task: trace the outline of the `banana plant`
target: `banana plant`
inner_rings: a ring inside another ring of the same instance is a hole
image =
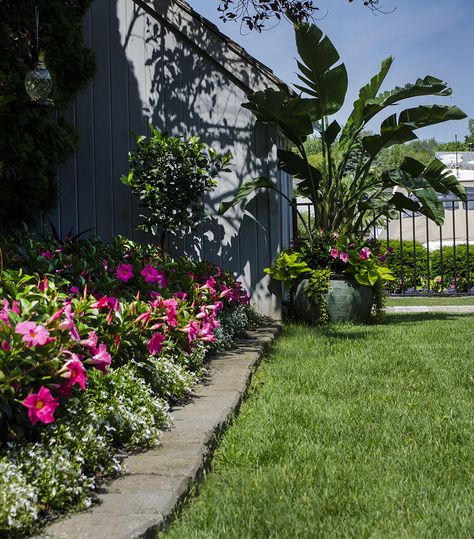
[[[450,192],[464,200],[466,196],[465,189],[440,160],[434,159],[426,166],[415,159],[407,157],[399,168],[381,173],[373,164],[382,149],[416,139],[415,130],[450,120],[464,119],[467,115],[456,106],[436,105],[422,105],[404,110],[398,114],[392,113],[381,122],[379,133],[367,135],[367,123],[377,115],[406,99],[429,96],[450,96],[452,91],[445,82],[431,76],[420,78],[413,83],[382,92],[381,87],[394,60],[391,56],[382,62],[380,70],[360,91],[347,122],[342,126],[331,117],[341,109],[347,92],[348,78],[346,69],[336,49],[327,36],[314,24],[301,23],[295,25],[295,36],[299,58],[297,62],[299,83],[293,90],[283,84],[277,89],[270,88],[248,95],[248,102],[241,105],[253,113],[257,122],[276,125],[280,131],[293,145],[293,150],[278,148],[279,168],[298,180],[298,192],[311,201],[314,213],[311,223],[299,215],[309,237],[312,231],[322,229],[347,234],[365,234],[374,224],[398,211],[420,212],[441,226],[444,220],[444,206],[437,195]],[[262,189],[279,189],[267,178],[256,178],[244,183],[231,201],[222,203],[220,212],[224,213],[231,207],[249,200],[254,193]],[[310,165],[303,142],[315,131],[321,140],[323,157],[321,166]]]

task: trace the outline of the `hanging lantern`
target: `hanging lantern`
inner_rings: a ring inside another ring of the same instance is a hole
[[[26,75],[25,80],[25,89],[32,102],[38,105],[46,106],[50,107],[54,106],[54,102],[48,98],[52,88],[52,78],[50,73],[47,68],[44,60],[45,56],[45,51],[39,49],[40,8],[43,4],[45,0],[39,0],[35,8],[35,16],[36,30],[35,34],[36,40],[36,49],[39,51],[38,56],[38,60],[33,70],[29,71]]]
[[[53,102],[48,98],[52,88],[52,80],[51,75],[47,68],[44,60],[45,56],[45,51],[40,51],[37,62],[33,70],[28,72],[25,78],[25,89],[32,102],[48,106],[52,106]]]

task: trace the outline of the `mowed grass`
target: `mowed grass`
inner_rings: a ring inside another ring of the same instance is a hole
[[[447,305],[445,306],[456,305],[474,305],[474,296],[461,296],[457,297],[391,297],[387,298],[386,306],[440,306]]]
[[[474,537],[474,352],[473,348],[474,316],[446,314],[388,315],[383,324],[369,326],[342,324],[316,329],[289,324],[269,357],[259,367],[239,416],[223,436],[209,472],[197,496],[184,505],[165,538],[378,538],[405,537],[441,538]]]

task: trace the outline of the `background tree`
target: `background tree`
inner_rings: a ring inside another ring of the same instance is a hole
[[[465,142],[468,146],[468,149],[474,151],[474,118],[470,118],[468,124],[469,135],[465,137]]]
[[[262,31],[267,23],[273,20],[280,21],[284,16],[294,22],[301,22],[310,19],[315,13],[319,9],[315,3],[315,0],[219,0],[218,10],[223,14],[219,17],[225,22],[234,20],[240,20],[251,30]],[[364,5],[375,11],[380,11],[378,5],[380,0],[361,0]],[[347,0],[351,3],[354,0]]]

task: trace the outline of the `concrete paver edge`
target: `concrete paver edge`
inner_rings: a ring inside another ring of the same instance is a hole
[[[155,538],[157,532],[166,525],[179,505],[200,478],[210,459],[218,436],[237,412],[250,382],[253,371],[264,354],[282,329],[282,323],[271,321],[255,330],[249,331],[246,337],[237,341],[237,347],[211,361],[209,365],[209,376],[195,388],[191,402],[173,409],[171,413],[174,423],[170,430],[163,433],[158,447],[149,451],[129,456],[126,460],[127,475],[110,482],[99,497],[101,503],[93,506],[87,511],[72,514],[47,526],[36,539],[118,539]]]

